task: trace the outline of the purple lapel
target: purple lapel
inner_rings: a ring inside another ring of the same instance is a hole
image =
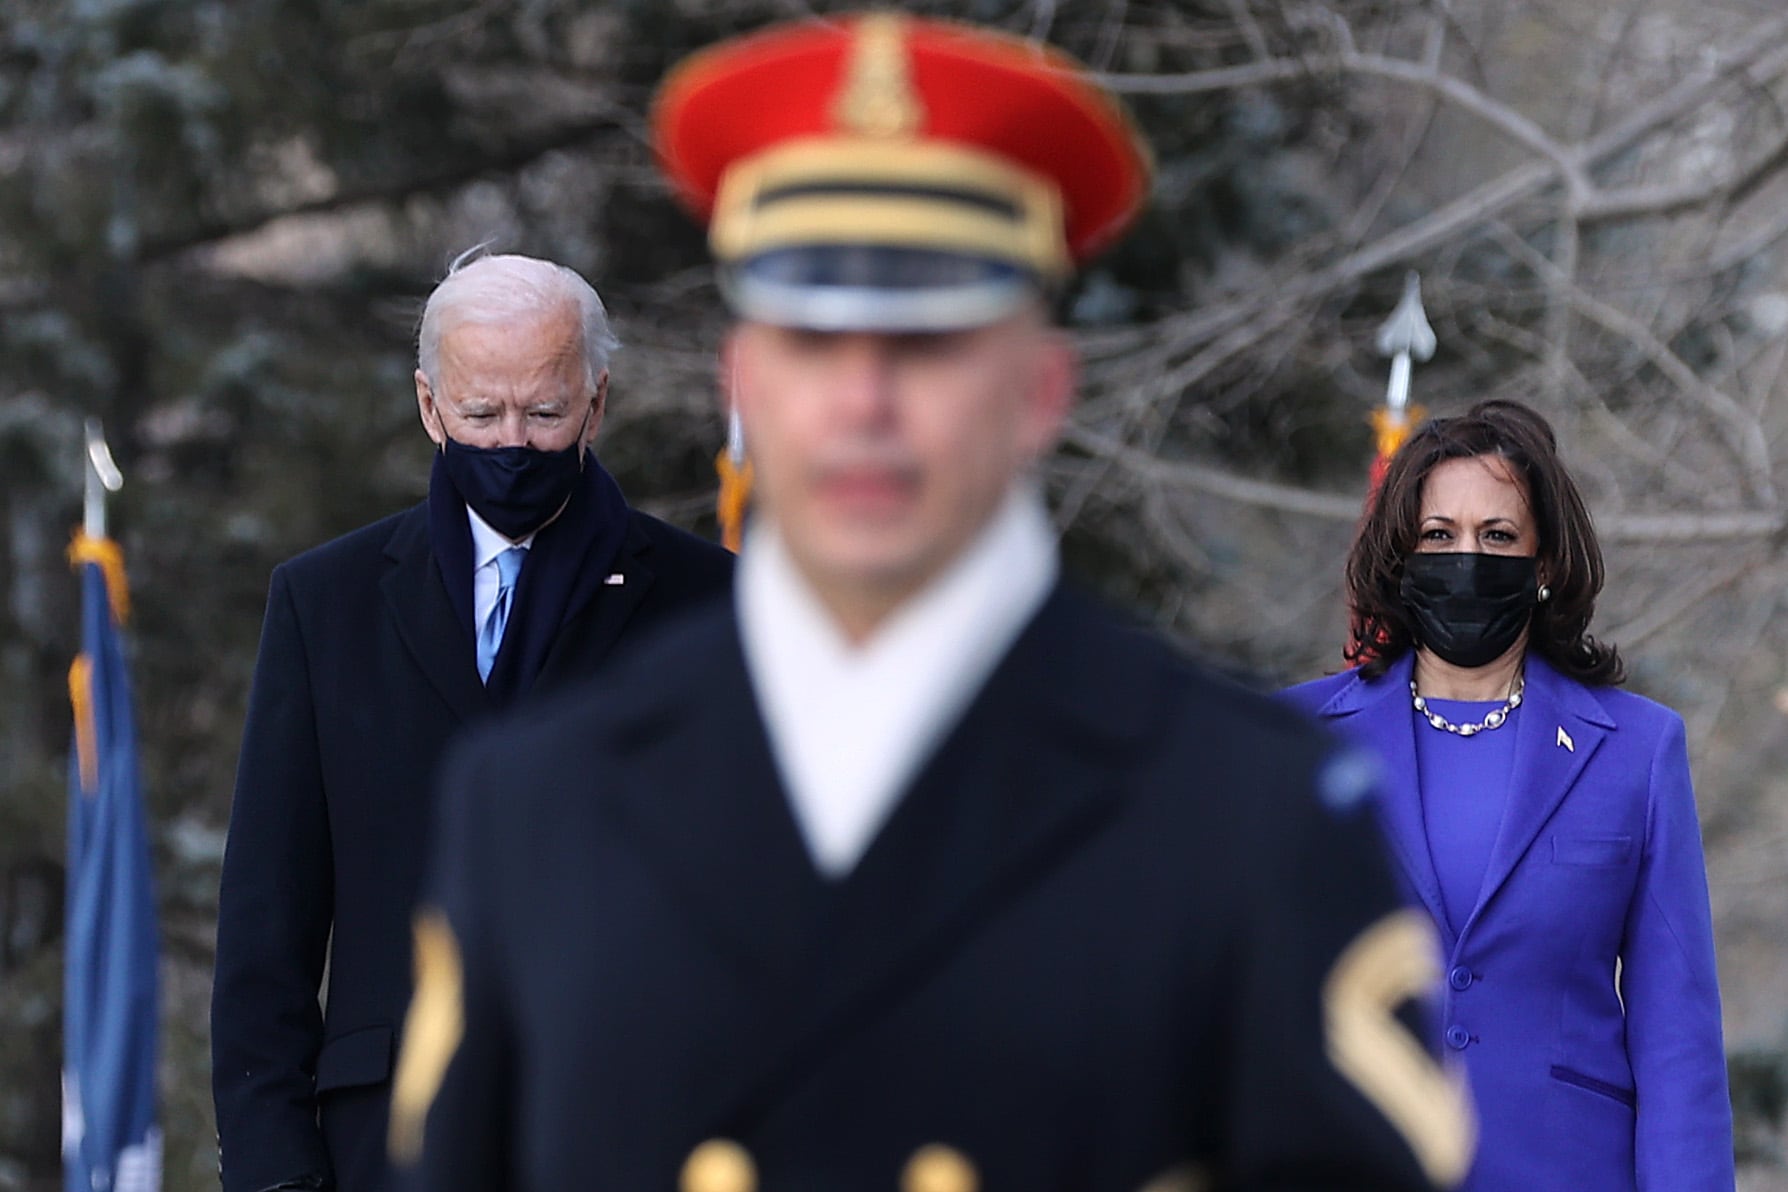
[[[1542,659],[1530,653],[1525,664],[1526,684],[1522,706],[1511,726],[1518,733],[1508,800],[1478,902],[1460,933],[1467,935],[1523,857],[1615,723],[1589,689],[1561,675]]]

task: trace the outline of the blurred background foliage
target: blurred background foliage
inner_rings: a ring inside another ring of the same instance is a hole
[[[1629,649],[1637,687],[1682,709],[1692,729],[1720,934],[1747,1188],[1780,1188],[1788,1042],[1788,881],[1788,697],[1777,449],[1783,437],[1788,30],[1774,0],[938,0],[902,7],[983,22],[1067,47],[1127,95],[1159,162],[1151,204],[1133,234],[1062,297],[1061,314],[1086,353],[1085,401],[1048,475],[1074,570],[1224,667],[1274,684],[1336,667],[1343,623],[1337,581],[1372,448],[1364,416],[1382,394],[1384,366],[1370,344],[1410,268],[1421,269],[1442,351],[1416,374],[1416,398],[1442,413],[1493,393],[1524,398],[1554,418],[1607,536],[1612,579],[1599,628]],[[412,412],[412,332],[420,301],[455,253],[477,242],[566,262],[602,290],[624,342],[600,450],[636,504],[711,534],[714,346],[723,322],[698,233],[655,176],[645,127],[651,93],[668,64],[720,36],[842,5],[759,0],[6,0],[0,32],[0,1190],[57,1187],[61,864],[68,715],[63,674],[76,647],[75,584],[62,555],[78,514],[80,421],[102,417],[127,482],[111,514],[134,581],[133,659],[165,931],[167,1188],[202,1189],[214,1181],[205,1026],[215,893],[238,737],[268,571],[281,559],[419,498],[430,456]]]

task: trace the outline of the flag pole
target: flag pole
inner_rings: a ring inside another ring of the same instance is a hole
[[[123,484],[97,418],[85,421],[84,516],[67,554],[81,574],[81,648],[68,673],[74,735],[69,780],[63,1027],[63,1163],[65,1192],[160,1192],[161,1144],[156,1094],[159,994],[157,926],[151,855],[126,654],[121,639],[130,604],[121,548],[106,535],[106,499]]]
[[[106,494],[121,490],[123,478],[112,457],[99,419],[89,416],[85,421],[85,484],[83,530],[86,537],[96,541],[106,538]]]
[[[1365,510],[1371,512],[1391,461],[1425,413],[1409,403],[1412,363],[1431,360],[1437,346],[1437,338],[1423,310],[1419,274],[1412,270],[1406,274],[1402,295],[1396,307],[1377,333],[1376,350],[1391,361],[1384,403],[1369,416],[1375,433],[1375,455],[1369,471]],[[1350,641],[1343,654],[1349,666],[1357,666],[1374,656],[1375,647],[1382,642],[1382,635],[1373,641],[1365,640],[1368,630],[1359,623],[1356,612],[1350,627]]]

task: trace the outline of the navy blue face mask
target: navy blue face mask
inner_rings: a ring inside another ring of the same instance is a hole
[[[485,448],[463,444],[444,434],[444,465],[449,479],[469,507],[498,532],[514,541],[540,528],[561,510],[573,491],[583,470],[583,432],[581,426],[577,441],[563,450],[548,452],[524,446]]]

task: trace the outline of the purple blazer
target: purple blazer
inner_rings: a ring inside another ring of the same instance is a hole
[[[1682,722],[1672,710],[1621,689],[1586,687],[1529,654],[1523,705],[1505,730],[1517,733],[1512,786],[1479,901],[1456,935],[1449,928],[1430,851],[1417,779],[1415,732],[1432,730],[1413,711],[1408,693],[1412,655],[1372,682],[1351,671],[1292,687],[1283,697],[1376,753],[1384,765],[1381,818],[1408,889],[1437,923],[1445,954],[1443,1039],[1465,1062],[1480,1117],[1479,1154],[1463,1189],[1477,1192],[1732,1192],[1735,1181],[1731,1122],[1708,892]]]

